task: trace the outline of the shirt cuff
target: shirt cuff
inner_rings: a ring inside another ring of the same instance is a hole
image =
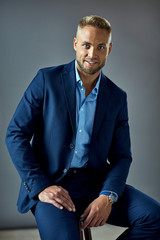
[[[112,191],[104,190],[105,191],[101,191],[99,195],[104,195],[109,196],[111,194],[109,193],[114,193],[117,197],[117,201],[118,199],[118,194]]]

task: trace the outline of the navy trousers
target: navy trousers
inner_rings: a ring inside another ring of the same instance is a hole
[[[44,240],[80,240],[78,229],[78,225],[80,217],[86,208],[94,199],[98,197],[101,187],[102,181],[93,175],[83,171],[74,169],[69,172],[57,185],[61,186],[66,189],[69,193],[76,207],[76,211],[75,213],[67,211],[66,209],[60,210],[50,204],[44,203],[40,201],[35,206],[32,211],[35,216],[41,239]],[[118,237],[118,240],[126,240],[130,239],[141,240],[141,239],[148,240],[160,240],[160,204],[151,198],[141,192],[130,186],[126,185],[123,195],[118,201],[117,203],[113,205],[111,214],[107,222],[114,225],[125,227],[127,227],[127,229],[122,235]]]

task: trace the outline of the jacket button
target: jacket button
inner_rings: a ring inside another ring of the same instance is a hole
[[[65,169],[64,168],[63,173],[67,173],[67,171],[69,170]]]
[[[76,146],[75,145],[71,143],[70,146],[71,150],[72,149]]]

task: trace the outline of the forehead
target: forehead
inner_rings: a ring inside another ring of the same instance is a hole
[[[101,29],[93,27],[88,25],[89,26],[86,26],[79,30],[77,36],[78,40],[87,42],[91,42],[91,43],[93,42],[98,44],[101,43],[108,43],[109,35],[105,29]]]

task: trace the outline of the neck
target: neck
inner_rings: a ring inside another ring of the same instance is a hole
[[[85,96],[87,97],[92,91],[96,85],[96,84],[98,80],[99,74],[101,73],[99,73],[92,75],[86,74],[82,74],[78,69],[79,74],[83,84],[83,86],[85,89]]]
[[[98,80],[98,79],[100,72],[100,71],[92,75],[91,74],[87,74],[83,72],[77,67],[79,75],[82,81],[83,85],[84,88],[88,88],[93,89],[95,86]]]

